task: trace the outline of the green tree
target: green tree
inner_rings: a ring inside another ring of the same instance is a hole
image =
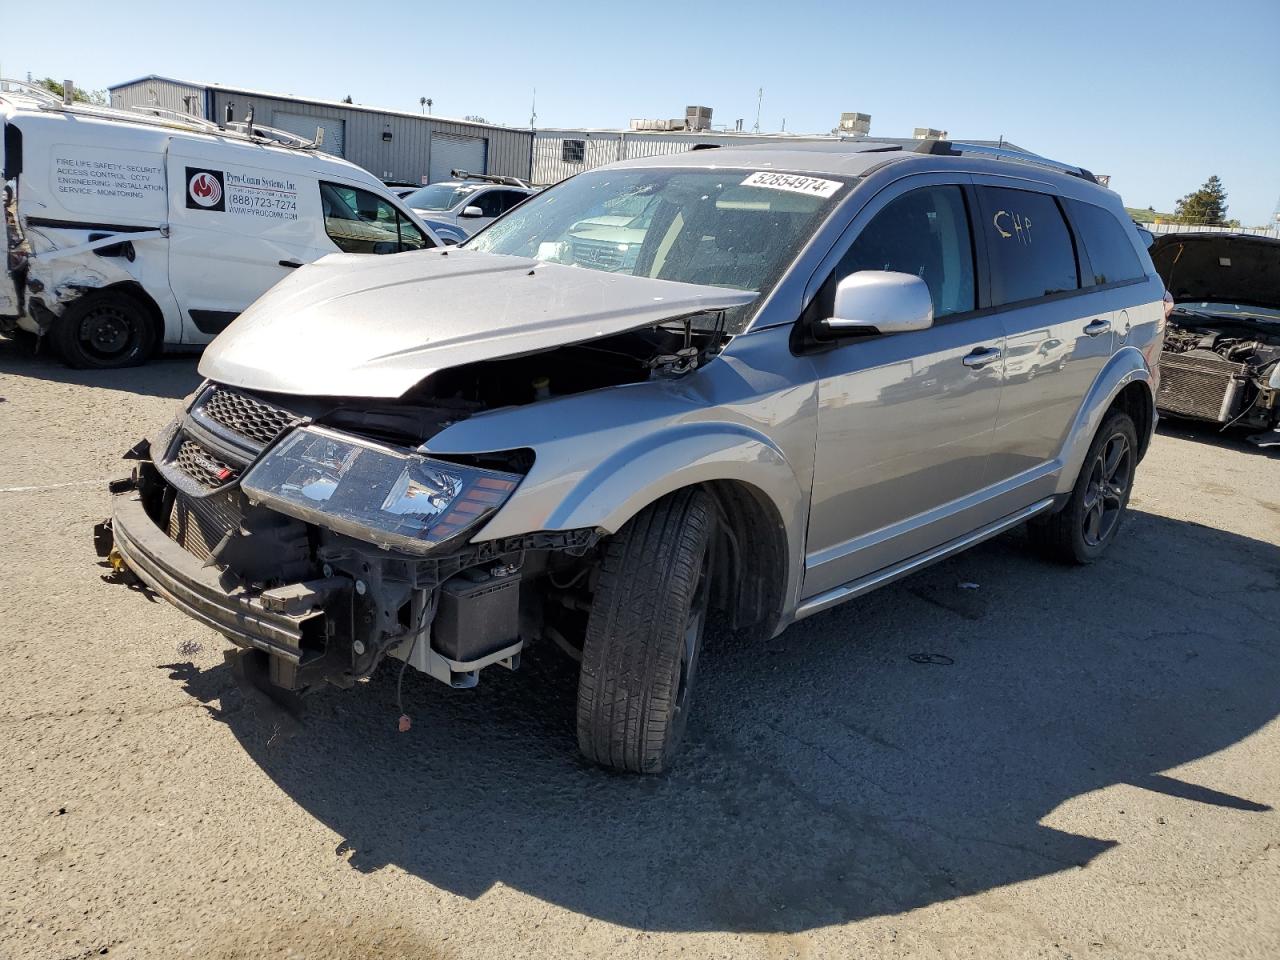
[[[1179,199],[1176,204],[1175,215],[1181,220],[1191,223],[1209,225],[1221,225],[1226,223],[1227,196],[1221,180],[1214,174],[1197,190]]]
[[[106,90],[86,90],[76,87],[73,94],[74,101],[95,105],[108,105],[109,99]],[[64,84],[47,77],[35,82],[60,98],[64,96]]]

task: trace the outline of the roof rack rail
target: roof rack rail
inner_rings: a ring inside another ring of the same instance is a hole
[[[528,188],[532,185],[527,181],[517,177],[477,173],[473,173],[460,169],[453,169],[450,174],[452,178],[459,180],[476,180],[515,187]]]
[[[1082,179],[1099,185],[1097,178],[1087,169],[1053,160],[1034,154],[1004,148],[945,140],[926,140],[915,148],[914,152],[929,155],[963,156],[967,155],[982,156],[1039,166]]]

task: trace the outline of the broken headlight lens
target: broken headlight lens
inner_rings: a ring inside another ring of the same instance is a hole
[[[246,495],[280,512],[384,547],[422,554],[486,520],[506,501],[521,480],[519,475],[440,461],[324,428],[310,427],[293,431],[248,471],[240,484]]]

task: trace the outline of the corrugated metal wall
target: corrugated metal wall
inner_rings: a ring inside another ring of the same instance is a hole
[[[192,113],[199,117],[204,117],[205,99],[205,88],[157,79],[147,79],[111,90],[111,107],[126,108],[137,106],[156,106],[163,110],[181,113]],[[190,97],[190,109],[183,97]]]
[[[208,119],[223,120],[227,103],[234,103],[234,119],[243,121],[252,105],[257,123],[272,127],[275,113],[310,116],[344,123],[343,156],[383,179],[416,182],[429,175],[431,132],[486,140],[487,169],[481,172],[525,178],[530,174],[531,134],[522,130],[319,103],[245,93],[215,86],[212,90],[213,109]],[[205,116],[206,88],[158,79],[146,79],[111,90],[112,106],[154,106],[177,112],[188,112],[182,97],[191,95],[197,116]],[[390,132],[391,140],[383,140],[384,132]]]
[[[430,171],[430,138],[433,131],[463,137],[472,137],[487,140],[487,170],[481,172],[522,177],[529,176],[530,134],[525,131],[392,113],[252,95],[221,89],[214,89],[215,116],[222,119],[227,103],[233,103],[235,119],[243,120],[252,104],[257,122],[270,126],[276,110],[293,115],[306,115],[345,122],[344,157],[385,180],[420,182]],[[390,141],[382,138],[387,131],[392,135]]]
[[[623,142],[621,133],[607,131],[581,132],[555,131],[551,132],[539,132],[534,136],[532,181],[538,185],[549,185],[586,170],[625,158],[621,153]],[[565,140],[581,140],[584,144],[584,162],[564,162],[563,157],[563,144]]]
[[[533,148],[533,182],[538,185],[554,184],[567,177],[618,160],[683,153],[700,143],[714,143],[737,145],[780,142],[779,136],[708,133],[666,133],[630,131],[575,131],[566,129],[539,131],[535,134]],[[566,162],[562,159],[565,140],[582,140],[585,146],[583,163]],[[820,137],[787,137],[787,142],[824,139]]]

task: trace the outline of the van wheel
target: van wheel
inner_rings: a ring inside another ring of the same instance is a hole
[[[1028,527],[1031,542],[1043,556],[1062,562],[1087,565],[1100,557],[1116,536],[1128,504],[1137,463],[1137,431],[1129,414],[1114,409],[1106,417],[1094,438],[1067,504],[1059,512],[1030,520]]]
[[[65,363],[74,368],[102,369],[137,365],[149,359],[155,349],[158,338],[155,322],[147,306],[133,296],[119,291],[105,291],[87,295],[70,305],[52,327],[51,336]]]
[[[584,641],[577,705],[577,730],[580,749],[590,761],[627,772],[658,773],[670,766],[686,725],[698,657],[705,629],[711,585],[711,537],[714,521],[714,506],[708,493],[690,487],[663,498],[634,517],[607,544],[600,568]]]

